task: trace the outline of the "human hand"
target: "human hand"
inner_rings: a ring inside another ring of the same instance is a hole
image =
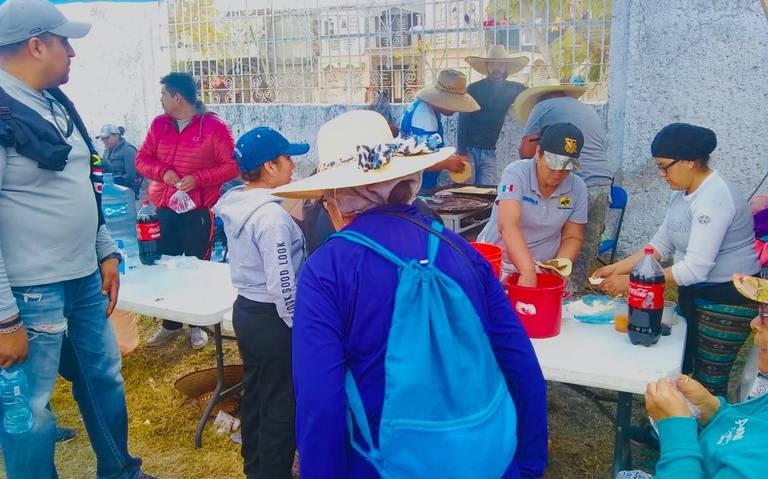
[[[168,185],[175,185],[178,181],[179,183],[179,178],[175,171],[171,170],[169,170],[164,174],[163,179],[163,183],[167,184]]]
[[[187,175],[180,180],[176,185],[177,189],[187,193],[192,190],[197,186],[195,177],[191,175]]]
[[[664,378],[655,383],[650,383],[647,387],[645,396],[647,413],[657,422],[670,417],[692,417],[687,403],[683,395],[668,378]]]
[[[711,419],[718,411],[720,407],[720,401],[713,395],[702,385],[697,381],[686,375],[680,375],[675,382],[677,389],[695,406],[700,410],[701,414],[698,419],[699,423],[703,426],[707,425]]]
[[[467,156],[453,155],[443,161],[444,168],[454,173],[459,173],[463,172],[468,165]]]
[[[5,334],[0,334],[0,368],[7,368],[17,364],[21,364],[26,360],[28,353],[28,339],[25,328],[23,327],[13,333]]]
[[[100,269],[102,281],[102,285],[101,294],[105,296],[109,296],[109,300],[106,313],[107,317],[111,315],[115,308],[118,298],[120,283],[118,267],[119,263],[118,259],[112,258],[104,260],[100,264]]]
[[[523,287],[535,288],[537,285],[537,278],[535,272],[534,273],[524,274],[520,274],[519,276],[517,285]]]
[[[609,264],[598,269],[593,273],[592,273],[591,277],[596,278],[605,278],[611,276],[615,274],[617,269],[615,264]]]
[[[605,292],[612,296],[622,296],[627,294],[629,289],[629,275],[624,275],[612,274],[612,275],[605,277],[603,281],[599,286]]]

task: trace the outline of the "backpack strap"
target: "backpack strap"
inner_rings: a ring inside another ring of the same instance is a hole
[[[433,237],[434,239],[443,241],[452,249],[462,256],[470,265],[472,270],[478,279],[482,282],[482,278],[473,265],[472,261],[466,253],[449,238],[443,233],[444,228],[442,224],[436,221],[433,222],[431,226],[424,224],[411,216],[403,213],[395,212],[376,212],[376,214],[399,217],[425,230],[430,233],[430,245]],[[434,257],[430,257],[430,262],[434,262]]]
[[[350,438],[350,442],[354,450],[369,461],[377,461],[379,457],[379,452],[374,448],[369,423],[367,418],[359,391],[351,371],[347,368],[345,379],[345,390],[347,398],[347,425]],[[355,438],[355,424],[365,444],[361,445]]]
[[[399,267],[408,267],[407,263],[388,249],[369,237],[356,231],[350,230],[345,230],[331,235],[330,238],[340,237],[352,242],[362,245],[370,249]]]

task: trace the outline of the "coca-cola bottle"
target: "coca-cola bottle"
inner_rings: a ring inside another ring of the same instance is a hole
[[[630,283],[628,295],[629,322],[628,329],[628,335],[632,344],[649,346],[657,343],[662,333],[661,321],[663,314],[664,302],[665,280],[663,269],[655,257],[653,247],[647,246],[644,250],[644,256],[637,264],[630,276]]]
[[[139,247],[139,255],[141,263],[145,265],[154,265],[160,258],[159,242],[161,233],[159,221],[155,210],[148,200],[145,200],[137,214],[136,225],[136,230]]]

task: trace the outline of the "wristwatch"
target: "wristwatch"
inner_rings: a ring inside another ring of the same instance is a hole
[[[123,256],[118,252],[114,252],[107,255],[100,260],[100,264],[109,259],[117,259],[119,263],[123,263]]]

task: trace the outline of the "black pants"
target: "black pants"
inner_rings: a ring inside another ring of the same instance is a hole
[[[695,372],[695,362],[699,336],[695,301],[699,299],[718,304],[729,304],[733,305],[746,304],[751,302],[739,293],[731,281],[726,283],[715,283],[704,286],[678,286],[678,302],[681,314],[686,319],[687,327],[687,332],[682,373],[687,374]]]
[[[255,302],[238,295],[233,308],[233,323],[244,368],[244,399],[241,406],[241,417],[242,455],[244,459],[244,471],[249,479],[289,479],[296,449],[294,428],[295,408],[291,364],[291,330],[279,316],[274,304]]]
[[[185,213],[179,214],[168,208],[159,208],[157,212],[161,233],[159,248],[161,254],[173,256],[195,256],[200,259],[209,259],[213,235],[213,214],[209,208],[199,208]],[[163,327],[170,330],[182,328],[182,323],[164,320]]]

